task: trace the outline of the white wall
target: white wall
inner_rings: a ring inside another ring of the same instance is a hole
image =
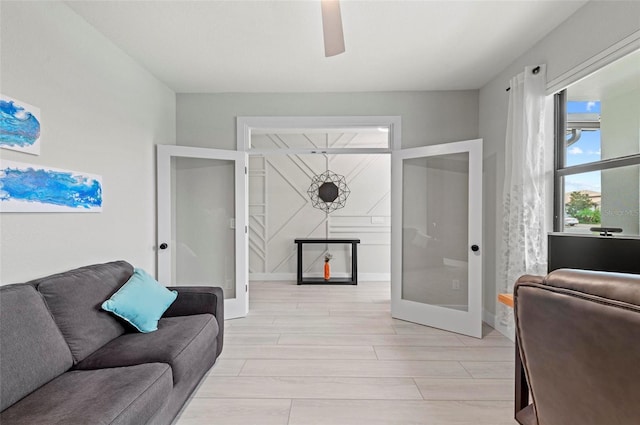
[[[248,94],[177,94],[177,144],[182,145],[236,150],[235,126],[237,116],[318,116],[389,115],[402,117],[402,147],[411,147],[478,138],[478,90],[466,91],[410,92],[341,93]]]
[[[640,1],[591,1],[584,6],[557,28],[493,79],[480,90],[479,107],[479,132],[484,141],[484,243],[485,247],[484,278],[484,306],[491,316],[496,313],[496,286],[500,284],[496,277],[496,263],[498,259],[493,255],[499,248],[500,228],[502,209],[502,188],[504,176],[504,141],[507,117],[508,95],[505,90],[508,86],[510,78],[523,70],[525,65],[547,63],[547,82],[555,79],[640,29]]]
[[[121,51],[61,2],[1,2],[1,59],[0,92],[41,108],[42,144],[40,157],[0,149],[3,159],[97,174],[103,177],[104,200],[103,213],[7,213],[0,215],[0,282],[4,284],[22,281],[92,263],[124,259],[155,274],[155,144],[175,144],[175,94]]]
[[[177,144],[181,145],[236,150],[236,116],[402,116],[402,147],[411,147],[478,138],[478,90],[467,91],[415,92],[264,94],[177,94]],[[373,245],[382,241],[372,239],[372,234],[363,239],[362,255],[368,255],[367,250],[377,249],[384,251],[384,245]],[[280,272],[289,273],[295,259],[289,259],[282,270],[276,267]],[[379,275],[387,270],[370,268],[369,273]],[[345,225],[336,221],[341,219],[337,217],[331,219],[334,224]],[[362,226],[362,221],[348,224]],[[335,262],[335,266],[340,269],[339,263]],[[359,268],[360,273],[368,272]],[[316,214],[323,214],[317,209]],[[382,238],[388,237],[380,234]]]

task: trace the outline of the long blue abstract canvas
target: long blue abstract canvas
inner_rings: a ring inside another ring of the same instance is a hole
[[[0,212],[100,212],[102,208],[102,177],[79,172],[49,168],[10,161],[0,161]]]
[[[0,94],[0,147],[36,155],[40,155],[40,137],[41,133],[40,122],[40,110],[34,106]]]

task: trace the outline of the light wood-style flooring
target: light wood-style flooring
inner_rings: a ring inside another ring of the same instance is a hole
[[[390,317],[389,283],[362,282],[357,286],[340,286],[296,285],[292,282],[252,282],[250,289],[250,312],[247,318],[226,321],[224,352],[179,418],[178,425],[212,424],[219,425],[463,425],[513,425],[513,381],[514,345],[490,326],[484,329],[485,337],[480,340],[394,319]]]

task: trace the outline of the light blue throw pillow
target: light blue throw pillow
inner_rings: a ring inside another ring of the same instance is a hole
[[[142,333],[146,333],[156,331],[159,319],[177,297],[177,291],[170,291],[142,269],[135,268],[132,276],[120,289],[101,305],[102,309],[110,312],[127,321]]]

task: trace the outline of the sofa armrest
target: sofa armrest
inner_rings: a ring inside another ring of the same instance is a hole
[[[219,332],[217,338],[217,357],[221,353],[223,346],[224,322],[224,296],[221,288],[204,286],[200,287],[192,286],[180,286],[176,287],[168,287],[168,289],[178,291],[178,297],[162,316],[166,317],[181,316],[209,313],[213,315],[216,319],[219,327]]]

